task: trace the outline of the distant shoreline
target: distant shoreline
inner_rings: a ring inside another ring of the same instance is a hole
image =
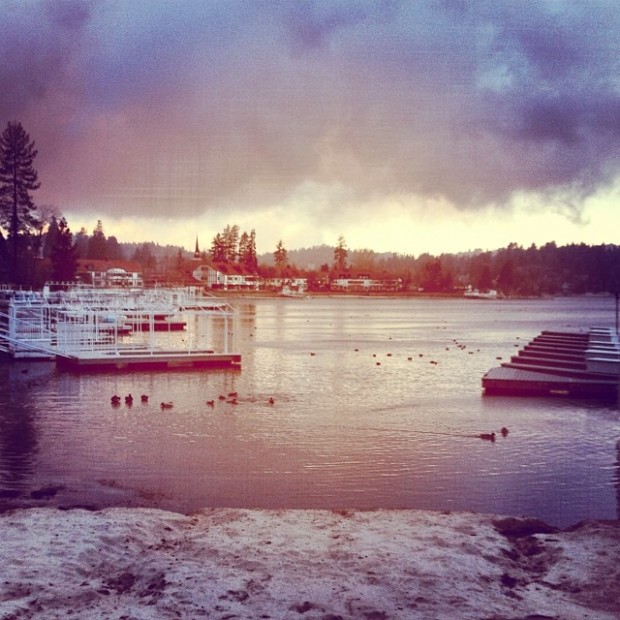
[[[349,292],[333,291],[309,291],[298,297],[281,295],[276,291],[255,291],[213,290],[208,292],[217,297],[259,299],[263,298],[289,300],[300,300],[317,297],[326,298],[350,298],[369,299],[404,298],[427,299],[462,299],[468,301],[495,301],[528,300],[585,298],[605,298],[612,297],[612,293],[589,293],[578,295],[550,295],[528,296],[520,295],[500,297],[491,300],[487,299],[466,298],[462,292],[452,293],[410,291],[400,292],[367,292],[353,291]]]

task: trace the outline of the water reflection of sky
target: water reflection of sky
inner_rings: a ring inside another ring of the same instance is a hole
[[[3,479],[17,468],[5,459],[22,459],[24,477],[34,484],[65,484],[78,494],[123,489],[131,491],[135,502],[187,511],[204,506],[300,507],[380,507],[465,510],[533,515],[564,525],[586,517],[613,518],[616,514],[618,410],[615,406],[544,399],[516,399],[481,396],[480,377],[502,357],[507,359],[545,327],[603,324],[607,309],[599,310],[589,300],[479,303],[454,300],[309,300],[264,300],[240,304],[235,340],[244,357],[242,370],[72,375],[40,367],[41,379],[4,369],[2,398],[20,404],[11,425],[2,426]],[[239,404],[208,407],[205,401],[233,391],[239,392]],[[110,407],[110,395],[131,393],[136,397],[133,407]],[[479,440],[478,433],[498,431],[504,425],[511,433],[493,443]],[[158,408],[161,401],[175,402],[170,412]],[[150,395],[147,406],[137,401],[141,392]],[[29,380],[28,398],[17,397]]]

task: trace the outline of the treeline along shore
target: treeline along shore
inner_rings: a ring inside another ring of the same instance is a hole
[[[0,234],[0,282],[13,283],[39,288],[48,280],[80,281],[90,283],[93,271],[119,268],[138,273],[145,285],[202,285],[220,290],[232,288],[211,283],[196,274],[211,269],[252,282],[267,282],[259,288],[275,291],[287,283],[302,281],[306,292],[421,294],[461,295],[467,289],[482,291],[494,290],[503,297],[525,297],[616,293],[620,291],[620,246],[613,244],[590,245],[582,244],[557,245],[553,242],[525,248],[515,243],[493,251],[474,250],[469,252],[419,255],[348,248],[342,236],[336,246],[323,245],[287,251],[281,241],[273,253],[255,254],[255,232],[239,234],[238,227],[228,227],[217,235],[210,250],[200,250],[197,238],[194,250],[154,242],[136,243],[119,242],[114,236],[106,236],[102,222],[98,221],[91,235],[83,228],[76,233],[71,232],[66,221],[52,214],[41,228],[41,234],[22,244],[15,274],[12,270],[13,260],[12,243]],[[364,280],[373,282],[372,286],[359,285]],[[221,250],[222,243],[229,249],[226,253]],[[243,285],[246,290],[260,287]]]

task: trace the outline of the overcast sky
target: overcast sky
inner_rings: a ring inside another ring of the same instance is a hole
[[[73,231],[84,225],[90,232],[101,218],[106,233],[124,241],[152,240],[192,247],[197,233],[204,248],[227,223],[256,229],[259,251],[272,251],[280,238],[288,249],[324,243],[333,245],[342,234],[350,247],[418,253],[502,247],[509,243],[619,242],[617,216],[620,193],[620,13],[617,0],[384,0],[366,1],[344,0],[0,0],[0,123],[19,119],[40,151],[35,163],[42,186],[34,195],[37,204],[54,204],[65,214]]]

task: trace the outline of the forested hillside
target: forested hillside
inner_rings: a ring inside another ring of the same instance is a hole
[[[526,249],[514,243],[503,249],[434,256],[425,254],[418,256],[390,253],[376,253],[371,250],[352,250],[348,252],[347,271],[350,276],[366,274],[376,277],[401,277],[408,288],[422,288],[427,291],[447,291],[470,286],[483,290],[495,288],[508,295],[576,294],[610,292],[620,289],[620,247],[616,245],[589,246],[585,244],[558,246],[551,242],[539,247],[532,245]],[[288,251],[289,274],[314,273],[333,273],[335,248],[326,245],[305,249]],[[260,255],[259,266],[273,263],[272,256]]]

